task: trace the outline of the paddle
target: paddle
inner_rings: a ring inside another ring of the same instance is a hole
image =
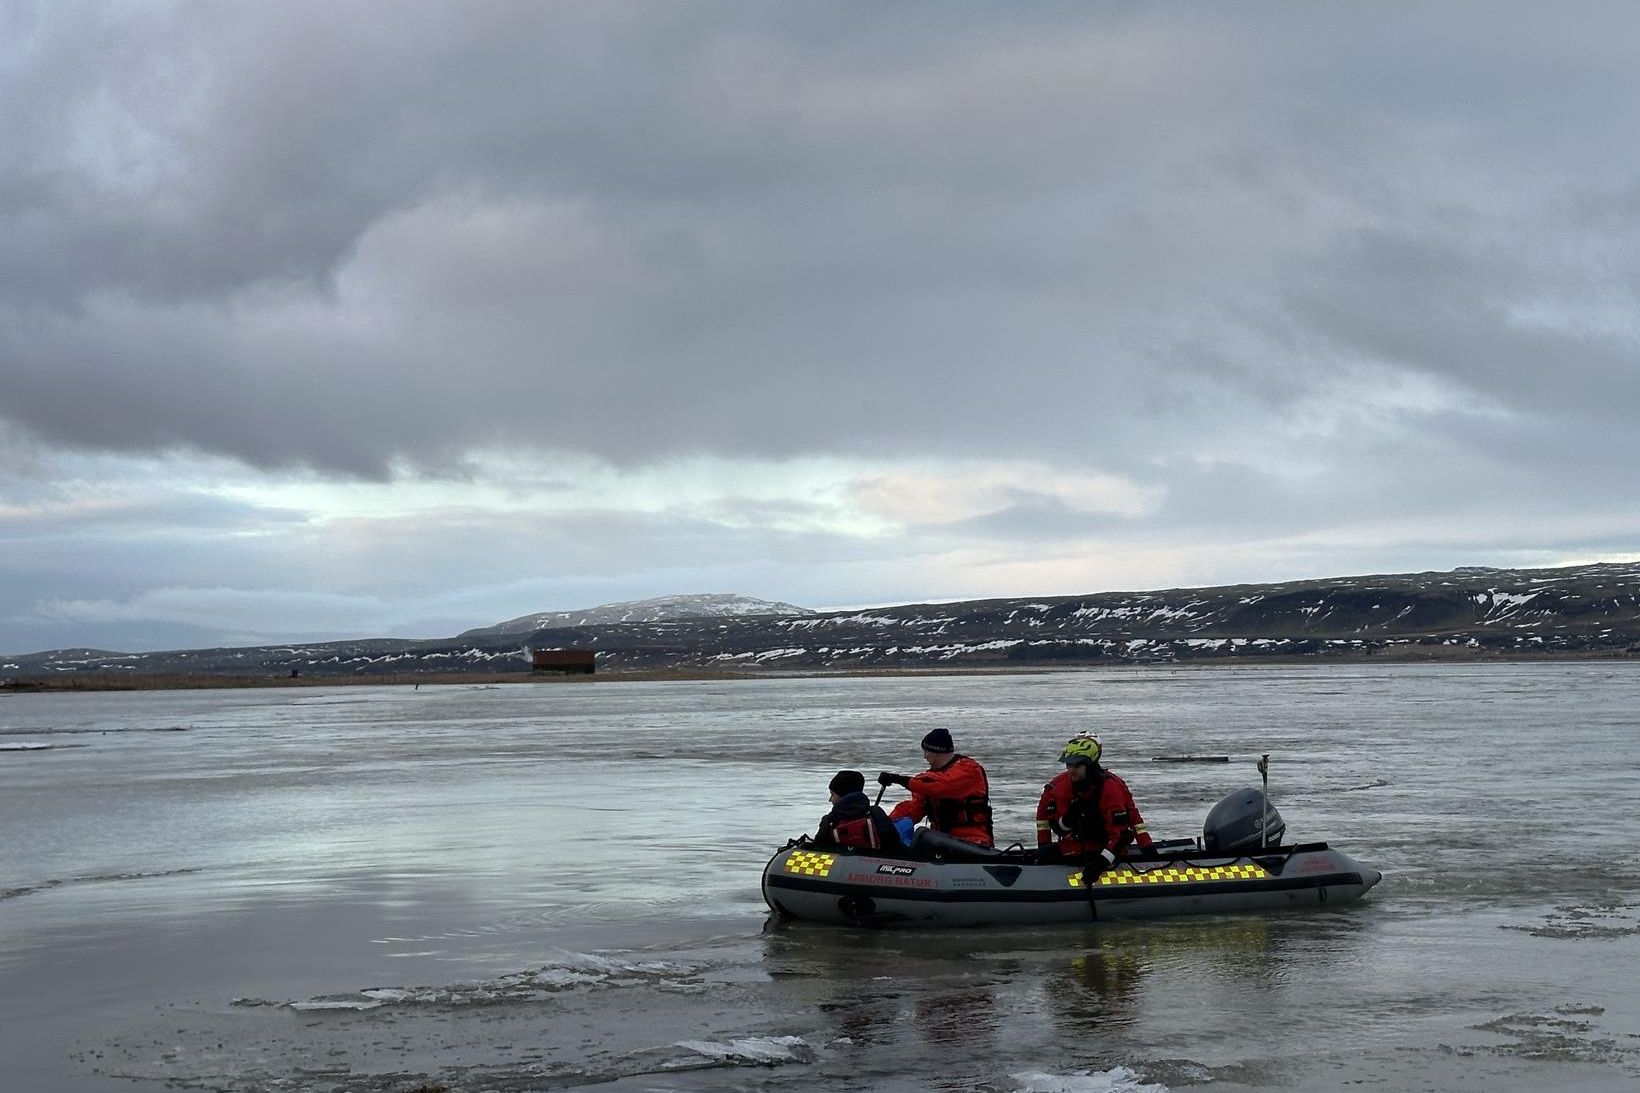
[[[1091,859],[1085,859],[1082,875],[1082,884],[1086,891],[1091,919],[1097,922],[1098,914],[1096,896],[1096,890],[1098,886],[1098,875],[1091,867]]]
[[[876,798],[873,803],[875,806],[879,805],[882,796],[890,782],[883,779],[893,777],[887,772],[880,772],[878,776],[879,785],[880,787]],[[900,779],[900,784],[905,784],[904,780]]]

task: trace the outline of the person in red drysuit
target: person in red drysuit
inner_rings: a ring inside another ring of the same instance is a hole
[[[1112,866],[1133,845],[1148,849],[1153,840],[1124,780],[1099,765],[1102,746],[1092,734],[1083,733],[1068,742],[1059,759],[1067,768],[1045,786],[1038,805],[1036,821],[1039,856],[1044,860],[1058,859],[1083,862],[1092,878]],[[1057,846],[1052,845],[1055,835],[1059,838]]]

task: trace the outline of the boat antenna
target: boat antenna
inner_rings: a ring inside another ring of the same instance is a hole
[[[1257,768],[1260,773],[1263,787],[1262,799],[1263,812],[1261,822],[1261,848],[1267,847],[1268,818],[1269,809],[1268,790],[1268,779],[1269,753],[1264,753],[1257,764]]]

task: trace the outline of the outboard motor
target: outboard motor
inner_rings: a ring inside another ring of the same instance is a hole
[[[1209,811],[1204,825],[1203,846],[1207,851],[1256,850],[1262,843],[1272,846],[1278,845],[1285,832],[1285,822],[1261,790],[1250,787],[1226,795]]]

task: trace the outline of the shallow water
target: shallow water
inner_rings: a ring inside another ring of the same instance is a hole
[[[1639,673],[1633,664],[1163,668],[1001,676],[3,696],[0,710],[0,1087],[94,1093],[180,1085],[229,1090],[402,1090],[436,1079],[452,1090],[810,1088],[1058,1090],[1213,1089],[1628,1089],[1640,1079],[1640,860],[1636,860]],[[1213,800],[1256,779],[1252,760],[1272,753],[1271,792],[1296,840],[1326,839],[1386,873],[1371,897],[1350,909],[1050,929],[876,932],[769,924],[757,887],[762,862],[787,837],[813,828],[836,768],[917,767],[917,739],[939,724],[989,767],[1002,838],[1031,839],[1033,802],[1065,736],[1094,728],[1159,835],[1194,835]],[[1231,753],[1232,765],[1151,764],[1151,755]]]

